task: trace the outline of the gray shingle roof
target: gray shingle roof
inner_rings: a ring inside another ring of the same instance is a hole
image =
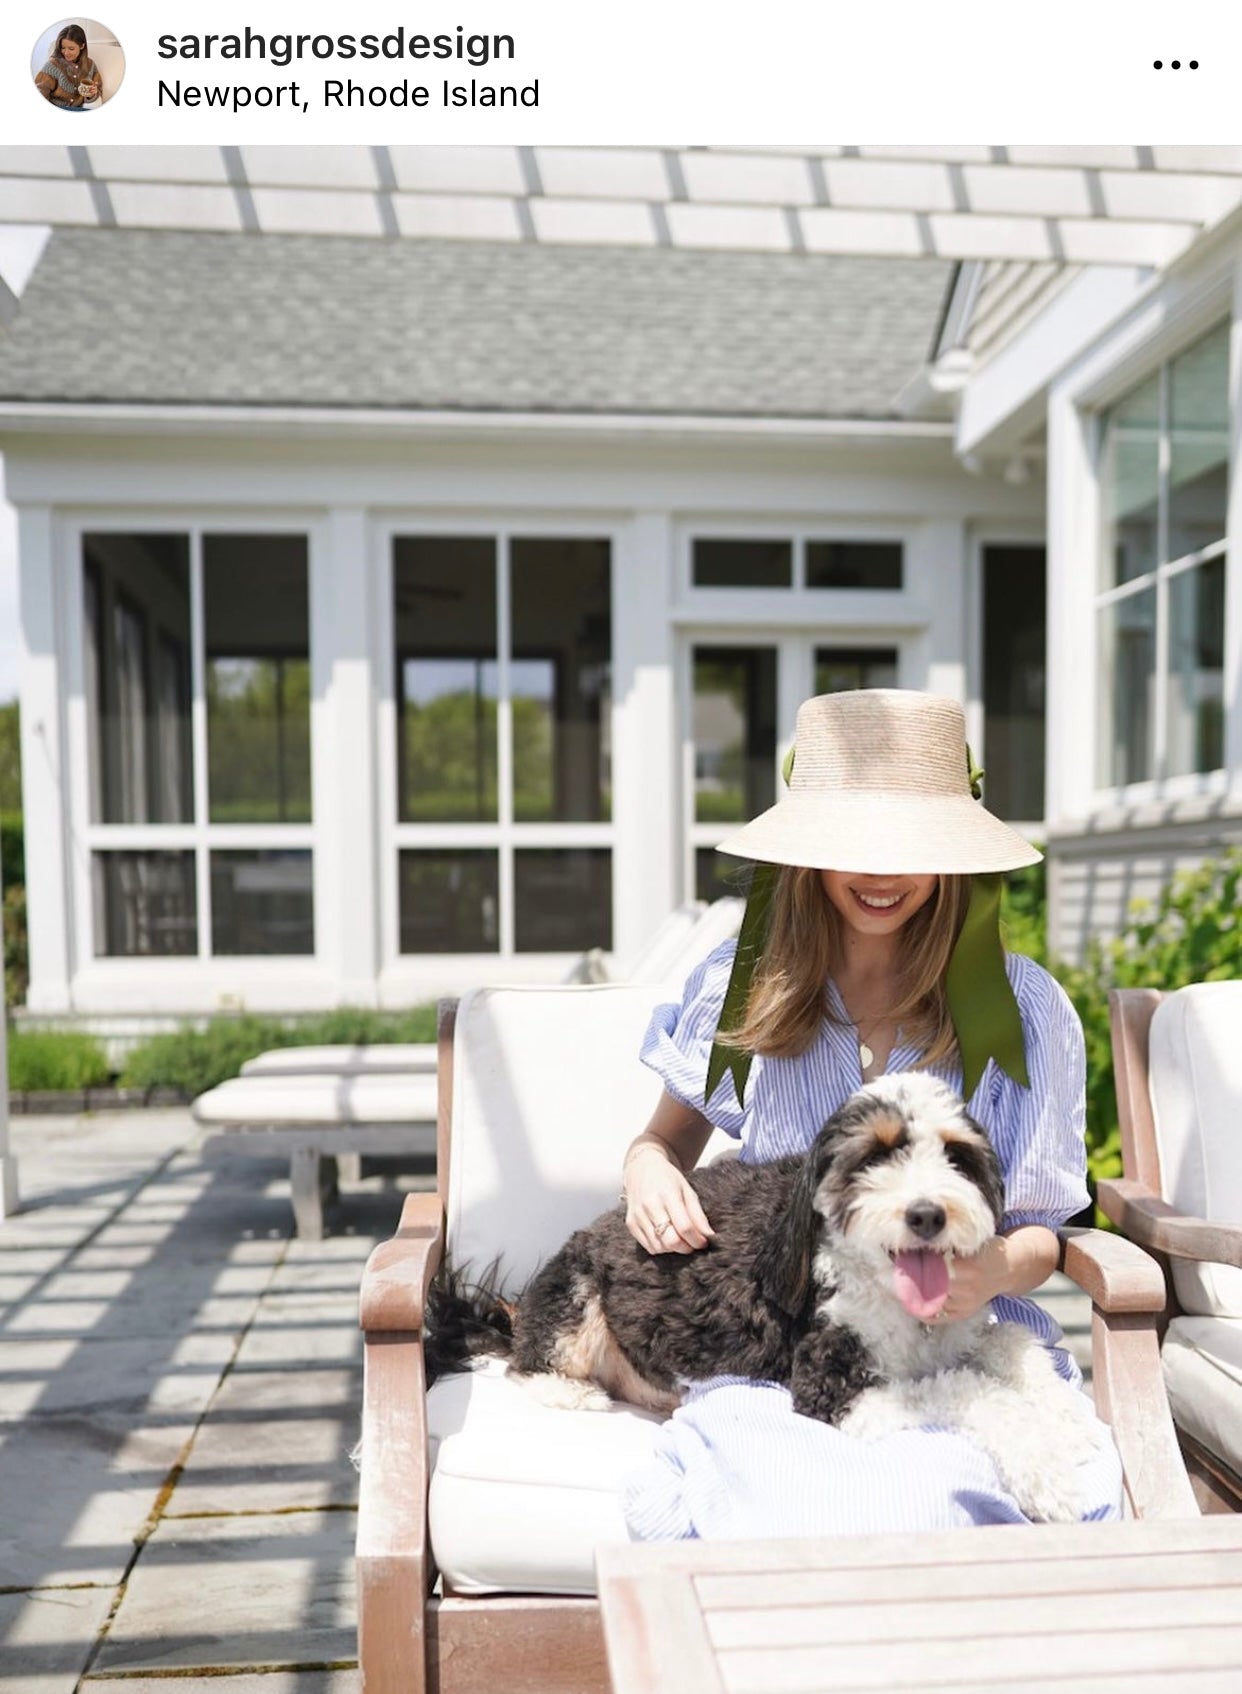
[[[325,237],[69,229],[55,232],[0,346],[0,399],[881,419],[895,416],[894,397],[928,356],[954,266],[944,261]],[[72,362],[53,351],[66,346],[83,350]]]

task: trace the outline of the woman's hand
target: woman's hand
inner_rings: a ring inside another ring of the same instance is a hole
[[[626,1224],[631,1234],[651,1254],[668,1252],[689,1253],[703,1248],[715,1234],[701,1206],[697,1195],[683,1173],[659,1149],[649,1145],[634,1148],[627,1160],[625,1171]]]
[[[1058,1264],[1059,1246],[1055,1233],[1041,1225],[1019,1225],[1008,1234],[994,1236],[977,1255],[955,1257],[950,1264],[949,1293],[938,1321],[960,1320],[972,1316],[998,1295],[1024,1295],[1041,1286]]]

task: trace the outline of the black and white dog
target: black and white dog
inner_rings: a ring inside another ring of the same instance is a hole
[[[881,1078],[863,1087],[829,1120],[806,1154],[752,1166],[729,1160],[694,1171],[689,1178],[716,1233],[701,1252],[650,1255],[630,1236],[620,1207],[579,1231],[538,1271],[513,1308],[446,1275],[430,1291],[425,1352],[430,1381],[480,1355],[502,1355],[549,1404],[601,1408],[613,1398],[665,1412],[679,1405],[685,1383],[727,1373],[789,1385],[795,1409],[866,1440],[927,1423],[961,1429],[992,1455],[1003,1482],[1031,1518],[1073,1519],[1083,1510],[1073,1468],[1109,1438],[1085,1399],[1057,1376],[1046,1350],[1024,1326],[994,1323],[987,1308],[964,1321],[941,1321],[953,1255],[974,1255],[994,1236],[1003,1212],[1002,1174],[988,1137],[946,1085],[920,1072]]]

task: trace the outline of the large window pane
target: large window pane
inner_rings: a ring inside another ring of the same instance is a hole
[[[86,692],[88,711],[91,821],[128,824],[184,822],[192,818],[189,543],[184,535],[98,533],[83,536]]]
[[[515,904],[515,947],[518,952],[578,952],[591,947],[612,948],[611,852],[607,849],[568,848],[519,850],[514,857]]]
[[[771,647],[696,647],[693,658],[693,710],[695,817],[697,822],[743,822],[775,803],[776,707],[777,652]]]
[[[1041,821],[1044,814],[1046,630],[1046,567],[1043,547],[991,546],[983,554],[983,609],[985,742],[982,751],[986,805],[1004,819]]]
[[[185,956],[197,953],[197,924],[194,855],[192,851],[95,851],[91,864],[95,947],[98,956]]]
[[[792,545],[788,540],[700,539],[693,543],[693,585],[697,587],[788,588],[792,585]]]
[[[859,648],[834,647],[815,649],[815,694],[822,694],[859,689],[896,687],[898,675],[898,651],[892,648]]]
[[[499,945],[499,879],[498,856],[494,850],[455,849],[451,850],[402,850],[399,855],[399,899],[400,949],[403,954],[496,952]]]
[[[1225,538],[1229,436],[1228,362],[1229,326],[1226,322],[1173,361],[1170,370],[1169,560],[1175,560]]]
[[[309,624],[306,538],[299,535],[209,535],[204,538],[204,613],[208,738],[209,818],[214,822],[273,822],[311,820]]]
[[[1226,560],[1219,555],[1201,565],[1173,576],[1169,583],[1169,667],[1167,697],[1167,773],[1173,775],[1213,770],[1223,766],[1223,642]]]
[[[218,955],[298,955],[314,953],[312,855],[308,849],[213,850],[210,857],[212,904],[212,953]]]
[[[898,590],[903,586],[903,550],[901,542],[835,541],[808,541],[806,548],[806,583],[809,588]]]
[[[1099,757],[1100,778],[1105,787],[1149,779],[1154,775],[1153,749],[1155,669],[1155,614],[1156,592],[1154,585],[1099,609],[1100,669],[1102,685],[1101,743]]]
[[[497,818],[497,635],[495,542],[489,538],[445,537],[403,537],[393,542],[398,730],[398,816],[402,822],[493,821]]]
[[[1159,376],[1153,376],[1104,415],[1102,481],[1105,526],[1104,587],[1119,585],[1155,569],[1158,559],[1159,414]]]
[[[513,812],[516,821],[596,821],[609,819],[611,794],[610,745],[611,577],[609,543],[601,540],[515,538],[511,544],[512,655],[511,678],[514,783]]]

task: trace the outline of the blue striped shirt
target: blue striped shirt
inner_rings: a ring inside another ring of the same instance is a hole
[[[828,1117],[862,1084],[857,1038],[834,984],[828,984],[830,1010],[810,1048],[795,1057],[755,1057],[742,1106],[738,1102],[728,1073],[704,1103],[706,1070],[737,943],[732,939],[713,951],[687,979],[681,1005],[665,1004],[655,1009],[641,1049],[642,1061],[659,1074],[668,1093],[741,1141],[743,1162],[761,1162],[807,1149]],[[1085,1044],[1080,1020],[1063,989],[1047,971],[1025,956],[1010,954],[1005,960],[1024,1026],[1029,1089],[1015,1083],[991,1060],[967,1106],[971,1114],[989,1133],[1004,1172],[1006,1209],[1002,1229],[1037,1223],[1055,1230],[1087,1205],[1085,1137]],[[1071,1355],[1056,1345],[1062,1334],[1051,1317],[1030,1300],[1002,1295],[991,1302],[998,1319],[1026,1324],[1054,1353],[1058,1371],[1072,1383],[1082,1382]],[[901,1043],[900,1034],[886,1065],[890,1074],[917,1067],[919,1050]],[[963,1086],[960,1067],[955,1060],[927,1068],[959,1092]]]

